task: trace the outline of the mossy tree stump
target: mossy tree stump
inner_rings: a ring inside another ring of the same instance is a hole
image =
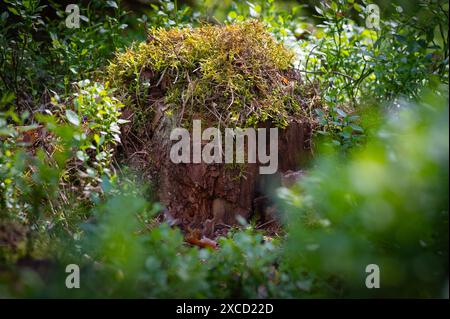
[[[119,155],[129,164],[137,169],[154,183],[160,200],[167,208],[167,216],[185,229],[198,229],[211,238],[218,225],[235,225],[237,214],[248,219],[255,209],[255,198],[262,195],[269,184],[279,183],[280,173],[297,169],[300,160],[309,154],[311,132],[313,125],[311,111],[316,100],[312,89],[303,83],[298,73],[292,66],[293,54],[274,40],[261,23],[253,21],[228,26],[208,26],[192,29],[150,29],[146,43],[136,44],[125,52],[119,53],[108,69],[108,76],[112,86],[117,88],[117,94],[127,106],[122,116],[131,122],[123,127],[123,146]],[[200,119],[205,127],[233,128],[258,127],[279,127],[279,172],[271,177],[259,175],[258,164],[247,163],[238,165],[222,164],[174,164],[170,159],[170,149],[173,143],[170,139],[170,132],[176,127],[191,128],[194,119]]]

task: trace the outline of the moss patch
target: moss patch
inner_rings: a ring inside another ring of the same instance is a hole
[[[175,114],[180,125],[191,123],[193,116],[204,119],[211,124],[246,127],[270,120],[281,128],[287,125],[289,117],[301,113],[305,107],[304,96],[304,87],[298,74],[292,69],[293,53],[274,40],[261,23],[254,21],[225,26],[207,26],[191,29],[150,29],[146,43],[135,44],[123,53],[119,53],[108,67],[108,78],[112,85],[118,88],[124,102],[129,99],[128,104],[134,108],[135,115],[134,122],[145,121],[155,115],[158,105],[164,105],[165,116]]]

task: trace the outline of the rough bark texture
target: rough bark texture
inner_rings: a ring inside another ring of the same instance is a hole
[[[170,150],[172,143],[169,138],[171,130],[176,126],[173,118],[163,115],[157,121],[153,121],[139,133],[130,134],[130,127],[125,127],[124,152],[126,161],[140,172],[145,179],[150,179],[158,192],[159,201],[166,207],[165,216],[172,224],[178,225],[185,230],[200,230],[205,237],[214,237],[216,230],[221,227],[225,227],[237,224],[237,214],[248,220],[256,211],[263,214],[269,204],[265,194],[295,177],[293,171],[299,170],[299,166],[310,154],[310,125],[292,121],[287,128],[279,130],[279,156],[278,173],[271,175],[260,175],[258,164],[241,164],[236,167],[229,164],[174,164],[170,159]],[[131,112],[124,112],[125,117],[132,116]],[[267,122],[265,126],[271,127]]]

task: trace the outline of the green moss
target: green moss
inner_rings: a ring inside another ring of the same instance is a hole
[[[230,126],[253,126],[270,119],[281,127],[287,125],[288,117],[301,111],[301,96],[296,93],[301,85],[300,77],[292,69],[293,53],[274,40],[261,23],[254,21],[225,26],[207,26],[191,29],[150,29],[147,42],[136,44],[124,52],[118,54],[108,67],[108,80],[125,96],[133,96],[135,111],[142,112],[150,117],[157,103],[164,103],[172,111],[182,117],[179,123],[191,121],[193,114],[199,115],[211,123],[220,123]]]

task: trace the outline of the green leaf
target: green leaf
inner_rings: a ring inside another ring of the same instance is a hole
[[[346,126],[343,130],[344,133],[350,134],[354,131],[353,130],[352,126]]]
[[[338,9],[338,8],[337,4],[333,1],[331,4],[331,9],[336,12]]]
[[[364,132],[364,129],[360,126],[355,124],[351,124],[351,128],[352,127],[354,131],[360,132]]]
[[[359,4],[355,3],[354,2],[353,6],[356,11],[361,12],[363,11],[363,9]]]
[[[100,145],[101,144],[100,141],[100,136],[97,134],[94,135],[94,140],[96,144],[96,145]]]
[[[316,6],[315,5],[315,9],[317,12],[318,13],[321,15],[323,15],[323,10]]]
[[[8,10],[15,15],[19,15],[18,16],[20,15],[18,11],[13,7],[8,7]]]
[[[76,157],[83,162],[85,162],[88,158],[84,152],[80,150],[76,152]]]
[[[6,11],[2,13],[0,17],[1,20],[5,21],[8,17],[9,16],[8,11],[7,13]]]
[[[23,6],[27,9],[30,9],[31,7],[30,0],[23,0],[22,2]]]
[[[77,114],[71,110],[66,110],[66,112],[65,113],[67,118],[70,123],[76,126],[79,126],[80,124],[80,120]]]
[[[339,115],[342,117],[346,117],[347,115],[344,111],[339,108],[335,108],[335,110],[338,114]]]
[[[108,0],[110,1],[107,1],[108,6],[113,8],[118,9],[118,5],[117,5],[116,1]]]
[[[232,11],[228,13],[228,17],[231,19],[236,19],[237,15],[238,14],[234,11]]]

